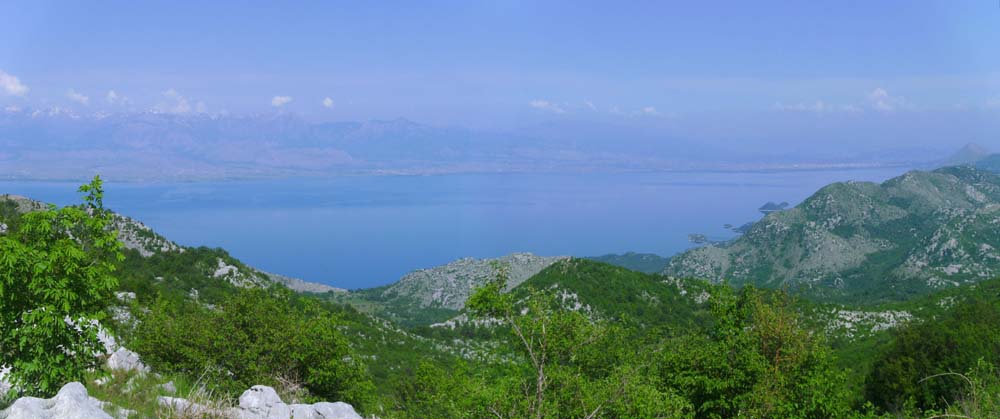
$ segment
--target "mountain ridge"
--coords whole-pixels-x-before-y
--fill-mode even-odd
[[[767,215],[742,236],[727,244],[699,247],[673,257],[663,274],[705,278],[716,282],[729,281],[735,285],[752,284],[774,288],[791,287],[813,295],[821,294],[841,297],[865,295],[872,299],[896,298],[985,279],[1000,272],[1000,236],[995,228],[1000,212],[1000,176],[964,166],[939,169],[932,172],[912,171],[879,184],[868,182],[839,182],[824,187],[794,208]]]

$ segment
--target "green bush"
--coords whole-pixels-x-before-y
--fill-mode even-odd
[[[671,390],[657,387],[650,363],[639,345],[629,345],[628,334],[618,323],[590,318],[581,311],[566,307],[553,289],[540,290],[528,289],[520,300],[505,292],[508,278],[506,267],[496,265],[497,277],[474,292],[465,305],[473,317],[487,321],[499,321],[509,330],[508,343],[526,361],[512,366],[495,380],[479,406],[485,412],[479,417],[522,418],[582,418],[687,417],[691,406]]]
[[[708,335],[695,334],[670,341],[662,351],[660,370],[663,386],[676,389],[694,405],[697,418],[755,417],[760,418],[839,418],[851,416],[850,395],[845,389],[845,373],[834,370],[827,349],[804,327],[785,294],[773,295],[748,287],[736,295],[718,288],[712,300],[716,326]]]
[[[1000,331],[996,328],[1000,321],[1000,308],[994,298],[988,295],[974,295],[959,302],[936,320],[912,324],[899,330],[893,343],[875,362],[866,383],[865,391],[868,399],[885,410],[896,411],[903,409],[908,402],[920,409],[944,409],[964,394],[964,381],[956,375],[941,376],[931,380],[925,378],[944,373],[960,373],[975,368],[980,357],[993,364],[1000,362]]]
[[[109,229],[110,213],[104,209],[102,182],[98,176],[90,183],[79,188],[85,194],[84,205],[57,209],[53,206],[21,216],[18,223],[5,235],[0,236],[0,367],[11,367],[10,379],[20,391],[35,395],[48,396],[54,394],[65,382],[82,380],[85,372],[100,364],[96,354],[104,352],[97,338],[100,323],[119,283],[113,275],[123,256],[115,232]]]
[[[336,317],[313,301],[298,301],[285,289],[265,289],[241,289],[222,301],[220,307],[209,307],[194,301],[177,302],[166,299],[159,300],[149,312],[140,316],[140,323],[134,334],[133,348],[154,368],[161,371],[200,376],[215,389],[235,396],[255,384],[269,385],[280,389],[301,384],[312,395],[311,400],[343,400],[363,409],[371,400],[373,389],[364,364],[353,353]]]

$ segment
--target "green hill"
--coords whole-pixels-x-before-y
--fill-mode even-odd
[[[1000,214],[1000,176],[962,165],[925,172],[913,171],[879,184],[867,182],[834,183],[823,188],[794,208],[770,214],[755,224],[742,236],[727,244],[706,246],[685,252],[672,258],[664,273],[672,276],[705,278],[717,282],[725,280],[735,285],[751,284],[774,288],[788,287],[810,296],[829,298],[833,301],[866,301],[901,300],[940,289],[990,278],[1000,273],[1000,230],[996,227]]]
[[[669,262],[670,258],[650,253],[627,252],[622,254],[608,254],[600,256],[585,257],[588,259],[613,265],[636,271],[647,273],[659,273],[666,267]]]

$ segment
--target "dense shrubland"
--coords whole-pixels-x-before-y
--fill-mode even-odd
[[[314,301],[293,299],[290,290],[241,289],[219,302],[218,306],[209,307],[195,301],[174,302],[164,299],[156,301],[148,312],[140,315],[137,329],[128,345],[142,355],[145,362],[158,371],[204,377],[209,386],[224,394],[235,396],[257,383],[278,388],[301,387],[306,391],[304,400],[340,400],[366,407],[370,402],[373,388],[364,365],[353,352],[346,338],[340,330],[338,318]]]

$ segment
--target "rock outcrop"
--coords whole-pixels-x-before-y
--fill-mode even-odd
[[[363,419],[349,404],[341,402],[330,403],[324,402],[313,404],[285,404],[272,387],[258,385],[244,392],[240,397],[238,406],[231,408],[220,408],[201,405],[182,398],[168,397],[160,397],[159,402],[162,406],[178,414],[194,416],[220,416],[238,419]]]
[[[326,402],[311,404],[287,404],[282,401],[273,388],[265,386],[255,386],[241,394],[238,407],[224,408],[204,406],[181,398],[167,397],[160,397],[158,401],[162,408],[182,417],[199,417],[206,416],[239,419],[363,419],[350,404],[339,402],[332,403]],[[51,399],[28,397],[19,398],[7,409],[0,412],[0,419],[116,419],[108,411],[116,412],[115,416],[124,418],[134,411],[112,406],[108,403],[89,396],[85,387],[79,381],[67,384]]]
[[[7,409],[0,412],[0,419],[115,419],[104,410],[106,403],[89,396],[85,387],[78,382],[66,384],[52,399],[45,399],[30,397],[19,398]]]

